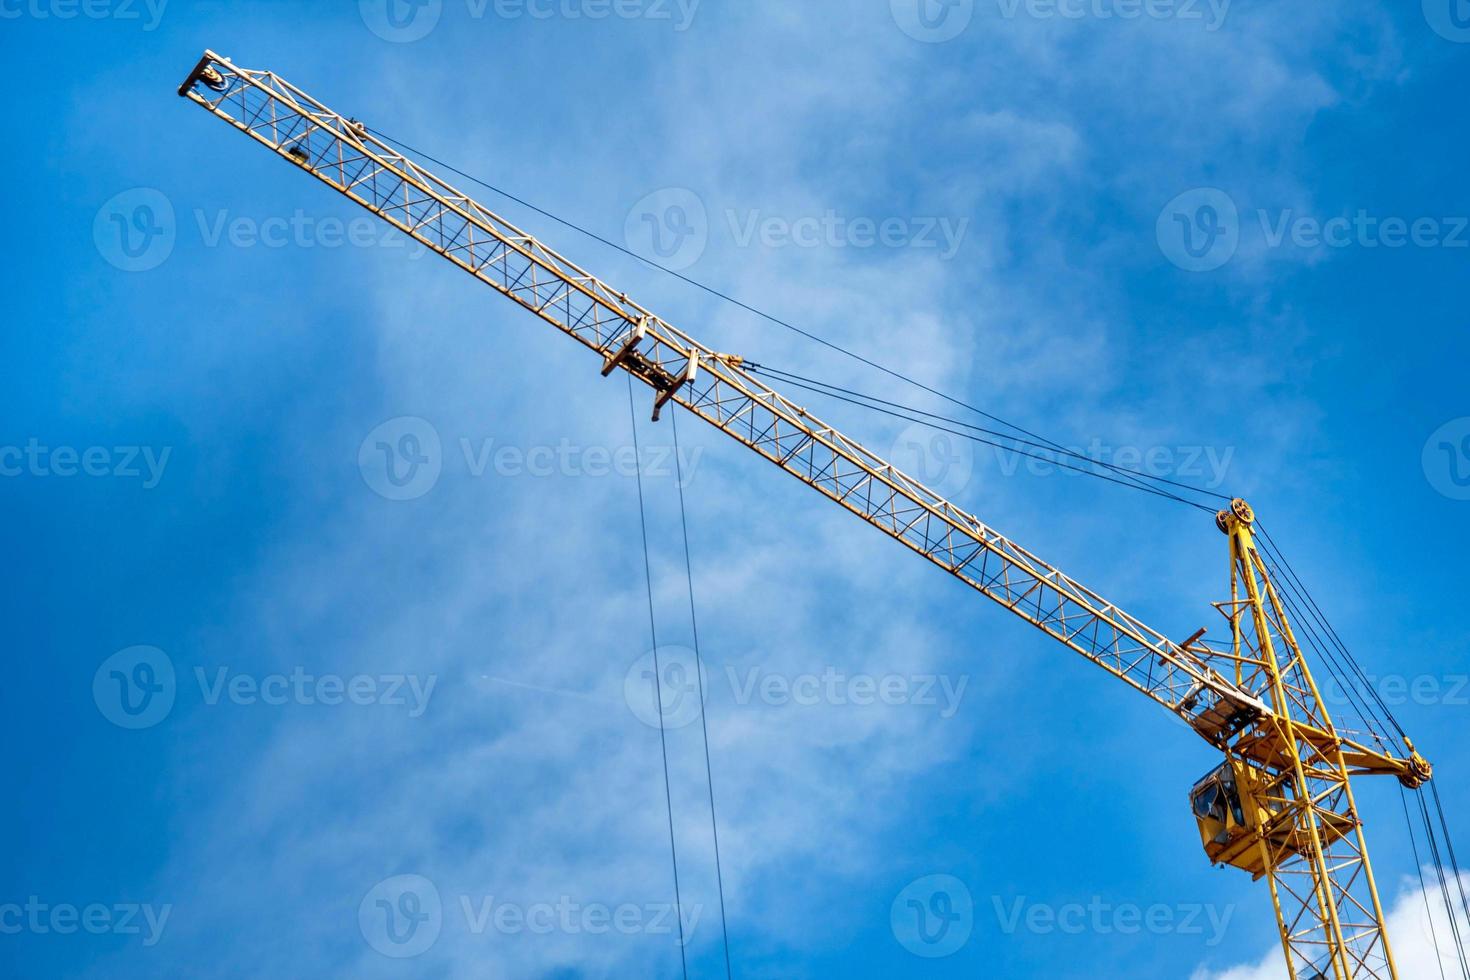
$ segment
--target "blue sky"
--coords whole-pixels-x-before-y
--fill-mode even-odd
[[[1464,811],[1470,646],[1456,623],[1470,538],[1470,348],[1461,287],[1470,240],[1461,119],[1470,19],[1452,2],[1308,5],[1018,0],[766,3],[429,0],[426,5],[0,0],[12,187],[0,459],[12,570],[4,597],[12,672],[3,711],[14,804],[1,816],[0,903],[38,908],[0,920],[0,973],[21,977],[676,977],[678,971],[658,735],[637,710],[649,642],[626,389],[574,345],[178,98],[174,90],[205,47],[282,75],[333,106],[697,278],[1062,442],[1250,498],[1438,771],[1447,808]],[[1264,888],[1204,861],[1185,794],[1217,760],[1164,712],[692,419],[680,427],[732,957],[743,977],[1275,977],[1275,929]],[[1216,624],[1228,583],[1224,540],[1202,513],[963,447],[812,395],[811,407],[1171,637]],[[793,371],[939,408],[879,375],[488,194],[483,199],[709,344]],[[723,972],[700,726],[676,711],[668,741],[691,976]],[[669,424],[648,425],[639,394],[658,627],[675,665],[691,643]],[[1360,791],[1376,867],[1411,974],[1430,969],[1415,868],[1393,785]],[[939,947],[916,939],[902,911],[942,890],[958,923]],[[418,481],[389,480],[380,443],[426,461]],[[413,943],[395,943],[379,904],[430,923]],[[854,704],[857,678],[897,684],[895,703]],[[120,700],[119,677],[156,688],[157,700]]]

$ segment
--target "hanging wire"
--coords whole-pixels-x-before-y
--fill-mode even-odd
[[[1427,804],[1422,791],[1418,796],[1419,807],[1428,838],[1430,852],[1448,919],[1451,936],[1463,975],[1470,978],[1470,961],[1467,961],[1465,947],[1462,939],[1457,913],[1446,877],[1440,848],[1430,816]]]
[[[652,260],[488,182],[459,169],[375,128],[373,134],[458,176],[579,233],[603,245],[649,265],[697,289],[938,398],[1022,435],[1011,435],[828,384],[775,369],[748,363],[750,370],[767,373],[797,387],[965,438],[1025,457],[1032,458],[1210,512],[1214,508],[1163,489],[1161,485],[1224,500],[1231,499],[1228,495],[1098,460],[1075,451],[838,344],[748,304],[728,294]],[[1277,570],[1282,570],[1283,602],[1340,684],[1342,679],[1338,672],[1345,665],[1377,705],[1377,712],[1364,696],[1352,694],[1356,684],[1343,685],[1376,739],[1378,734],[1371,724],[1387,722],[1402,738],[1406,734],[1382,697],[1323,613],[1317,602],[1263,526],[1257,522],[1266,550]],[[1421,793],[1420,808],[1455,937],[1456,948],[1467,977],[1470,972],[1460,940],[1458,925],[1427,806]],[[677,856],[675,845],[660,683],[656,679],[665,785],[677,903],[679,899]],[[640,516],[643,526],[644,560],[649,592],[650,628],[654,638],[655,675],[659,670],[641,469],[638,475]],[[1470,925],[1470,911],[1436,786],[1435,801],[1466,919]],[[1113,472],[1113,476],[1029,452],[1021,446],[1053,453]],[[720,877],[722,927],[725,917],[722,874],[718,860],[718,846],[716,842],[717,873]],[[637,428],[630,375],[629,380],[630,410],[633,414],[635,452],[637,445]],[[683,924],[680,916],[681,961],[686,979],[688,974],[683,947]],[[690,573],[691,621],[695,620],[691,569]],[[731,974],[727,933],[725,942],[727,975]],[[705,733],[706,767],[710,773],[707,727]],[[686,569],[689,565],[687,522],[685,526]],[[710,783],[712,822],[714,815],[712,779]],[[681,519],[683,515],[682,481],[680,477]],[[987,436],[1003,439],[1015,445],[995,441]],[[701,704],[703,708],[703,678],[701,673]],[[696,631],[696,657],[699,655]],[[1417,841],[1413,842],[1417,860]],[[968,431],[948,427],[958,426]]]
[[[1464,882],[1453,847],[1448,825],[1436,783],[1430,783],[1440,825],[1444,838],[1446,851],[1449,855],[1454,878],[1461,902],[1460,911],[1464,914],[1467,928],[1470,928],[1470,903],[1467,899]]]
[[[720,909],[722,933],[727,980],[733,979],[729,941],[715,799],[706,712],[705,679],[697,618],[690,543],[677,422],[678,412],[670,415],[684,552],[690,608],[691,627],[696,663],[696,674],[700,688],[700,714],[711,818],[711,825]]]
[[[642,476],[641,456],[638,441],[638,430],[632,376],[628,374],[628,392],[638,493],[639,511],[654,667],[655,683],[655,709],[658,715],[663,774],[669,833],[669,840],[674,880],[676,915],[679,925],[679,952],[684,980],[688,980],[688,973],[677,852],[675,838],[661,682],[662,678],[654,608],[654,589],[652,579]]]
[[[1441,980],[1445,979],[1441,949],[1430,903],[1428,886],[1425,880],[1422,861],[1420,855],[1414,823],[1409,810],[1405,788],[1400,784],[1399,791],[1403,809],[1421,889],[1430,936],[1435,952],[1435,962],[1439,969]]]

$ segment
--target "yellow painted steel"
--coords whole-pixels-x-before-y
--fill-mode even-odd
[[[676,404],[722,431],[860,518],[931,561],[1178,716],[1223,755],[1224,763],[1194,786],[1190,796],[1208,858],[1268,879],[1292,980],[1397,977],[1351,786],[1352,775],[1391,775],[1413,789],[1428,781],[1432,770],[1407,741],[1402,757],[1349,738],[1334,727],[1255,542],[1250,505],[1238,500],[1216,518],[1230,542],[1231,598],[1216,605],[1230,626],[1229,643],[1206,642],[1202,630],[1181,644],[1168,639],[769,387],[744,368],[741,358],[708,348],[378,139],[360,122],[340,115],[271,72],[242,69],[207,51],[178,92],[597,353],[603,375],[623,370],[652,389],[654,411]]]
[[[1254,752],[1238,756],[1232,748],[1227,766],[1239,788],[1246,826],[1217,828],[1201,819],[1201,831],[1211,858],[1269,878],[1284,953],[1294,980],[1329,976],[1336,980],[1400,976],[1393,962],[1381,904],[1351,786],[1350,769],[1341,743],[1325,742],[1316,733],[1336,731],[1253,536],[1254,513],[1244,501],[1237,501],[1216,520],[1231,541],[1232,599],[1221,607],[1229,619],[1242,683],[1264,682],[1274,711],[1254,737]],[[1403,783],[1416,787],[1429,777],[1428,764],[1409,747],[1408,767],[1398,775]],[[1275,759],[1273,766],[1259,767],[1261,757]]]

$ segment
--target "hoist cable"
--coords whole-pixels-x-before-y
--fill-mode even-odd
[[[1466,954],[1454,905],[1446,878],[1441,853],[1424,795],[1420,793],[1418,797],[1419,807],[1429,841],[1429,848],[1434,865],[1447,915],[1451,934],[1463,975],[1470,979],[1470,963],[1466,959]]]
[[[654,687],[655,705],[658,720],[670,848],[674,882],[676,914],[679,926],[679,952],[684,980],[688,980],[688,974],[675,835],[662,692],[661,688],[662,680],[654,607],[654,590],[649,549],[636,409],[631,375],[628,375],[628,391],[642,542],[655,682]]]
[[[786,372],[752,366],[752,370],[763,371],[801,388],[907,421],[924,425],[1008,452],[1038,460],[1126,487],[1136,489],[1209,512],[1214,509],[1161,488],[1140,482],[1145,479],[1186,491],[1225,500],[1230,499],[1228,495],[1098,460],[1067,448],[1021,426],[1002,418],[832,341],[746,303],[724,292],[681,273],[555,214],[486,181],[474,176],[381,131],[373,128],[372,132],[383,139],[452,173],[616,251],[659,270],[703,292],[865,365],[895,379],[1022,435],[1025,439],[976,426],[960,421],[822,383],[791,376]],[[1304,609],[1311,613],[1351,670],[1362,682],[1390,725],[1402,736],[1406,734],[1379,693],[1325,616],[1315,599],[1296,574],[1290,564],[1275,546],[1265,528],[1261,527],[1261,533],[1270,551],[1274,552],[1277,566],[1286,570],[1284,591],[1293,593]],[[666,738],[663,716],[660,670],[654,613],[653,590],[641,472],[641,467],[638,473],[638,490],[644,552],[645,573],[648,589],[650,628],[654,648],[655,688],[659,717],[666,804],[669,826],[671,855],[674,871],[676,904],[680,903],[678,864],[673,821]],[[1441,887],[1450,915],[1461,963],[1465,966],[1465,952],[1459,941],[1459,933],[1437,843],[1434,839],[1427,806],[1421,796],[1420,805],[1426,828],[1430,833],[1430,846],[1438,867]],[[1108,469],[1117,475],[1112,476],[1026,451],[1013,445],[1008,445],[983,437],[991,435],[1011,442],[1084,461],[1090,466]],[[1468,923],[1470,923],[1470,903],[1465,902],[1464,888],[1461,880],[1436,789],[1435,798],[1441,821],[1445,828],[1446,841]],[[696,630],[695,642],[697,666],[699,655],[688,541],[687,520],[684,525],[686,564],[690,577],[691,621]],[[1302,618],[1294,603],[1288,600],[1294,614],[1305,627],[1312,641],[1314,649],[1318,649],[1318,635],[1310,620]],[[637,433],[636,410],[633,403],[632,380],[629,375],[630,414],[633,418],[634,449],[637,453]],[[725,917],[722,872],[719,866],[718,845],[716,835],[716,861],[720,887],[722,926]],[[681,963],[686,980],[688,973],[684,949],[683,922],[680,913]],[[932,424],[936,420],[974,430],[967,432]],[[707,775],[710,771],[707,725],[704,732]],[[710,786],[712,824],[716,824],[712,780]],[[727,933],[725,943],[727,976],[731,974]],[[703,720],[703,676],[700,670],[701,700],[701,716]],[[682,476],[680,482],[681,518],[683,518]],[[1330,671],[1335,665],[1335,658],[1328,657]],[[1323,638],[1319,646],[1325,650],[1329,644]],[[1417,842],[1415,846],[1417,862]]]
[[[700,714],[711,819],[711,825],[720,909],[722,933],[727,980],[732,980],[733,975],[730,952],[720,851],[706,709],[705,677],[698,629],[690,543],[677,424],[678,411],[670,415],[674,454],[676,483],[678,494],[689,600],[692,639],[696,662],[696,675],[699,684]]]
[[[1470,928],[1470,903],[1467,899],[1464,882],[1453,846],[1441,799],[1437,787],[1437,783],[1431,781],[1430,785],[1443,834],[1445,839],[1445,849],[1450,858],[1451,867],[1461,901],[1461,909],[1465,917],[1467,928]]]
[[[1399,790],[1417,873],[1421,886],[1421,895],[1424,902],[1427,922],[1433,947],[1435,951],[1435,960],[1439,970],[1441,980],[1445,980],[1443,961],[1436,928],[1430,903],[1428,886],[1425,880],[1414,824],[1407,802],[1407,794],[1401,784]]]

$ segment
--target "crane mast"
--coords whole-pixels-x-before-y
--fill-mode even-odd
[[[406,157],[354,119],[341,116],[272,72],[243,69],[207,51],[179,88],[180,93],[597,353],[602,376],[623,370],[651,389],[654,420],[671,403],[694,414],[1177,715],[1226,757],[1224,763],[1194,786],[1190,798],[1208,857],[1268,879],[1292,980],[1397,977],[1351,786],[1354,774],[1392,775],[1413,789],[1428,781],[1432,770],[1407,741],[1402,757],[1347,738],[1334,727],[1254,539],[1254,513],[1239,499],[1216,517],[1231,546],[1231,598],[1216,605],[1228,623],[1229,641],[1205,641],[1203,629],[1182,643],[1167,638],[764,384],[737,357],[707,347]]]

